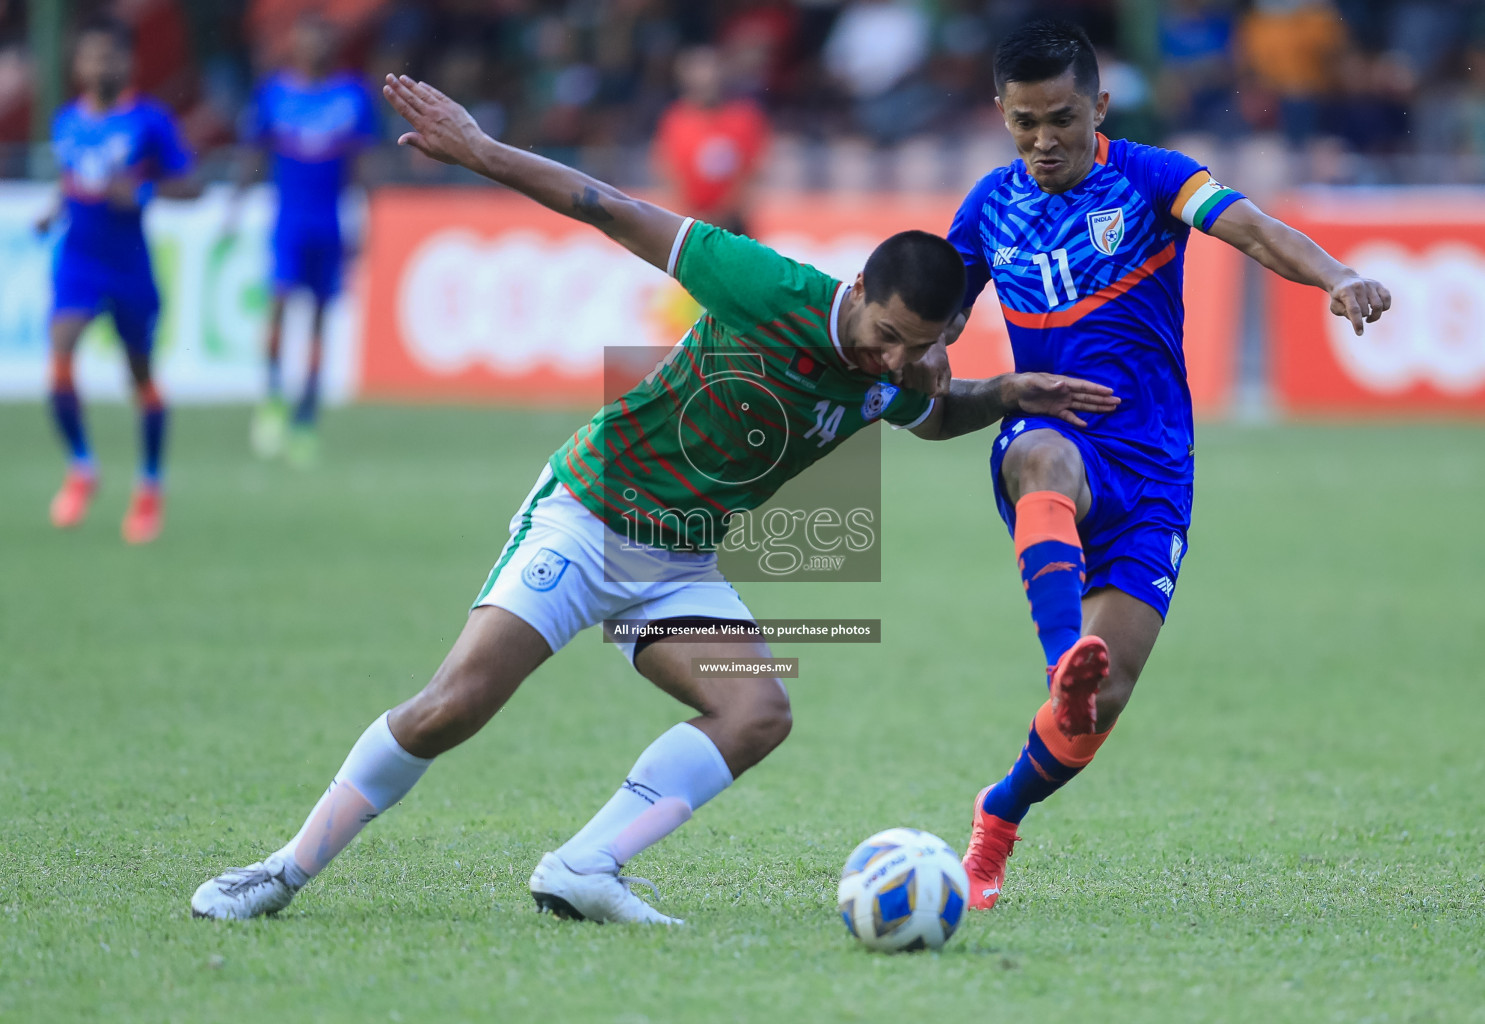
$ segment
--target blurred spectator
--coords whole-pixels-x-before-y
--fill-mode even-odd
[[[1337,61],[1337,81],[1340,94],[1331,102],[1324,118],[1327,131],[1343,139],[1354,152],[1382,155],[1395,153],[1402,147],[1409,131],[1408,108],[1417,84],[1408,60],[1399,53],[1368,54],[1351,49]]]
[[[0,145],[24,144],[29,138],[32,97],[31,79],[32,69],[28,53],[22,45],[0,46]]]
[[[801,25],[800,15],[795,6],[782,0],[742,0],[722,25],[717,38],[718,46],[728,54],[732,74],[740,91],[763,102],[770,94],[781,100],[794,89],[795,45]]]
[[[1232,64],[1233,20],[1227,5],[1213,0],[1173,0],[1162,14],[1160,22],[1160,43],[1162,71],[1158,96],[1161,114],[1168,129],[1175,132],[1207,132],[1224,135],[1239,128],[1234,102],[1235,77]]]
[[[940,124],[950,132],[963,128],[962,118],[976,107],[993,109],[994,84],[992,71],[990,26],[980,4],[974,0],[946,0],[940,6],[939,21],[935,31],[935,55],[930,64],[931,81],[943,98]]]
[[[1466,73],[1464,87],[1457,105],[1461,143],[1465,152],[1479,157],[1481,163],[1485,163],[1485,38],[1476,40],[1466,57]]]
[[[1386,20],[1385,47],[1405,62],[1412,73],[1423,75],[1433,74],[1459,41],[1461,32],[1466,29],[1467,13],[1470,8],[1479,9],[1479,0],[1404,0],[1393,5]]]
[[[823,56],[827,70],[853,103],[857,127],[878,144],[893,144],[922,130],[935,116],[939,97],[921,75],[930,53],[931,21],[921,8],[904,0],[856,0],[842,12],[826,42]]]
[[[302,15],[313,14],[322,17],[335,26],[341,38],[349,40],[351,50],[357,47],[374,18],[385,5],[385,0],[252,0],[247,16],[248,33],[255,48],[255,56],[261,68],[279,67],[291,61],[293,29]]]
[[[1101,130],[1110,138],[1127,138],[1146,143],[1156,142],[1157,133],[1151,89],[1140,70],[1111,51],[1099,50],[1098,55],[1101,86],[1110,93],[1109,108]]]
[[[26,41],[24,4],[18,0],[0,0],[0,151],[0,175],[24,173],[26,160],[22,145],[28,141],[31,127],[32,79],[34,72]]]
[[[654,161],[657,172],[671,194],[670,203],[678,212],[705,220],[739,234],[748,234],[748,209],[761,160],[768,142],[769,126],[761,109],[749,99],[727,99],[722,56],[712,47],[697,47],[684,51],[676,60],[676,75],[682,95],[664,113],[655,136]]]
[[[134,87],[162,101],[178,111],[187,109],[197,98],[197,87],[187,25],[182,11],[175,0],[118,0],[113,5],[113,14],[130,27],[134,38]]]
[[[516,145],[534,147],[631,187],[651,180],[648,141],[673,94],[672,68],[681,47],[712,45],[726,64],[730,96],[748,96],[766,110],[780,137],[770,172],[807,187],[936,180],[929,164],[953,165],[963,151],[998,137],[991,58],[994,41],[1028,17],[1052,13],[1079,21],[1093,38],[1113,101],[1105,133],[1159,142],[1163,132],[1225,145],[1253,132],[1277,131],[1309,150],[1303,167],[1328,180],[1396,180],[1400,177],[1485,179],[1485,164],[1465,160],[1406,161],[1397,154],[1459,152],[1476,137],[1481,91],[1471,40],[1485,38],[1485,0],[1150,0],[1149,5],[1105,0],[69,0],[75,18],[111,9],[139,28],[143,82],[172,102],[208,173],[223,168],[209,150],[226,142],[246,100],[253,70],[278,66],[298,12],[315,9],[337,25],[347,42],[346,58],[373,79],[391,70],[428,79],[456,94],[484,126]],[[25,150],[34,75],[26,51],[25,0],[0,0],[0,139],[20,144],[0,172],[22,173],[33,164]],[[468,180],[468,176],[390,148],[398,120],[386,117],[377,173],[431,180]],[[1120,47],[1149,23],[1123,21],[1138,9],[1158,16],[1158,77]],[[898,172],[905,161],[919,168],[905,178]]]
[[[1335,64],[1347,45],[1347,31],[1329,0],[1259,0],[1240,26],[1240,59],[1257,87],[1277,99],[1271,113],[1261,101],[1246,111],[1256,127],[1271,127],[1272,113],[1277,113],[1277,126],[1291,144],[1301,144],[1316,132],[1323,103],[1333,88]]]

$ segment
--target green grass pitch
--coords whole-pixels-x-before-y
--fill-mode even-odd
[[[174,422],[167,532],[153,549],[128,550],[117,537],[133,454],[134,424],[121,406],[91,410],[105,482],[89,523],[65,536],[45,523],[61,463],[40,406],[0,408],[0,1021],[746,1021],[1485,1021],[1485,678],[1485,431],[1469,426],[1209,427],[1200,431],[1198,493],[1191,549],[1169,623],[1124,722],[1090,771],[1028,818],[999,908],[969,918],[942,954],[884,957],[857,948],[833,909],[838,869],[855,842],[888,825],[922,826],[963,847],[974,791],[1006,770],[1043,695],[1038,650],[984,468],[989,435],[934,446],[897,433],[885,438],[883,584],[742,586],[759,616],[881,617],[882,646],[796,646],[795,733],[776,754],[631,868],[661,885],[663,908],[689,919],[680,932],[576,925],[536,915],[524,886],[531,866],[605,800],[644,744],[684,715],[589,633],[541,670],[482,735],[446,757],[279,918],[228,926],[190,919],[187,899],[203,878],[272,850],[294,831],[365,724],[423,683],[454,637],[541,462],[582,416],[459,409],[356,408],[329,414],[323,469],[307,475],[249,460],[244,409],[179,409]]]

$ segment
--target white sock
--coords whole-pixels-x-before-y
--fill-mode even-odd
[[[320,872],[372,819],[401,800],[421,777],[433,761],[409,754],[394,738],[388,724],[388,713],[383,714],[365,730],[300,830],[274,857],[284,864],[289,882],[300,887]]]
[[[690,723],[680,723],[661,735],[642,753],[620,789],[576,835],[556,851],[567,866],[580,873],[614,872],[633,856],[668,835],[686,821],[693,812],[730,785],[734,777],[713,741]]]

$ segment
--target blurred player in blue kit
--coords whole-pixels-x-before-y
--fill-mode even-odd
[[[320,391],[325,311],[340,289],[346,253],[339,210],[341,194],[353,178],[358,155],[376,138],[377,121],[370,93],[353,74],[332,71],[339,44],[334,27],[317,14],[305,14],[294,24],[291,65],[261,82],[244,131],[245,141],[270,155],[279,204],[273,230],[273,295],[267,344],[267,397],[254,416],[250,435],[254,451],[265,458],[285,454],[295,465],[308,466],[317,457],[316,423]],[[281,343],[286,302],[292,291],[303,288],[313,299],[309,360],[302,393],[290,417],[282,386]]]
[[[1042,19],[1018,29],[1001,42],[995,56],[996,98],[1020,158],[980,179],[963,202],[948,234],[967,267],[966,313],[987,284],[994,283],[1019,372],[1042,371],[1079,377],[1110,387],[1121,401],[1112,412],[1089,414],[1083,428],[1053,417],[1013,414],[1004,420],[990,460],[999,512],[1012,532],[1019,567],[1045,658],[1050,698],[1035,716],[1025,745],[1005,779],[979,793],[965,866],[971,882],[971,907],[989,909],[998,898],[1019,823],[1032,804],[1048,797],[1090,763],[1126,704],[1159,634],[1187,551],[1194,476],[1192,413],[1183,353],[1183,259],[1192,228],[1214,235],[1285,278],[1326,290],[1333,314],[1348,318],[1357,334],[1391,306],[1387,289],[1334,260],[1309,238],[1265,214],[1187,155],[1102,136],[1096,131],[1110,104],[1087,36],[1076,26]]]
[[[127,90],[132,72],[132,38],[123,23],[103,18],[89,23],[79,32],[72,67],[81,95],[57,113],[51,132],[61,171],[61,202],[36,225],[45,234],[59,217],[66,225],[55,255],[51,319],[51,411],[70,458],[64,483],[51,503],[51,521],[59,528],[75,527],[84,520],[98,483],[73,376],[73,356],[84,329],[99,313],[109,312],[124,348],[141,416],[141,460],[138,478],[121,530],[130,544],[155,540],[163,526],[162,465],[167,413],[152,374],[151,357],[160,304],[143,229],[143,209],[153,194],[185,198],[199,194],[199,186],[187,177],[192,162],[167,109]]]

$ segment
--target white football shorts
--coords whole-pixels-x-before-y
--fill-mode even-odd
[[[546,467],[510,523],[510,537],[473,606],[498,606],[518,616],[540,633],[555,653],[582,630],[610,618],[644,623],[679,617],[700,617],[751,622],[752,614],[718,569],[715,552],[672,552],[640,545],[624,546],[624,540],[581,503]],[[634,641],[614,644],[632,663]]]

